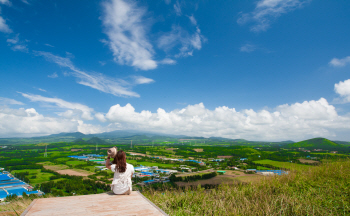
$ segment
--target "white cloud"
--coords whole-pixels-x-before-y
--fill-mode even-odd
[[[66,67],[73,71],[72,73],[67,73],[67,75],[72,75],[78,78],[78,83],[98,90],[107,93],[112,94],[116,96],[127,97],[140,97],[140,95],[134,92],[129,89],[133,86],[124,80],[120,79],[115,79],[111,77],[108,77],[100,73],[90,73],[82,71],[76,68],[73,64],[69,58],[62,57],[54,55],[52,53],[40,51],[34,51],[34,54],[42,56],[47,60],[55,63],[62,67]]]
[[[47,92],[45,89],[37,88],[36,89],[43,92]]]
[[[120,64],[130,65],[142,70],[148,70],[157,68],[157,63],[153,59],[154,51],[146,36],[147,33],[146,28],[147,24],[143,19],[146,13],[146,9],[138,7],[134,1],[114,0],[107,0],[103,4],[104,13],[102,17],[103,24],[105,28],[105,32],[110,40],[108,41],[104,40],[112,51],[114,56],[114,60]]]
[[[255,32],[265,31],[275,19],[284,14],[299,8],[303,6],[312,0],[259,0],[256,5],[254,11],[249,13],[242,13],[237,21],[241,25],[245,24],[249,22],[253,22],[255,23],[250,29]]]
[[[177,16],[181,16],[182,15],[181,8],[179,1],[177,0],[175,4],[174,5],[174,9]]]
[[[241,52],[245,52],[249,53],[254,51],[256,50],[256,46],[252,44],[248,44],[250,43],[243,45],[240,49]]]
[[[11,2],[8,0],[0,0],[0,4],[11,5]]]
[[[37,134],[40,135],[51,134],[63,132],[77,131],[78,122],[65,119],[61,119],[55,118],[45,117],[36,112],[36,110],[32,108],[28,109],[24,109],[22,108],[18,109],[0,108],[0,137],[10,137],[30,135],[32,136]]]
[[[341,103],[349,103],[350,101],[350,79],[343,81],[338,82],[340,83],[335,84],[335,86],[334,88],[336,93],[340,95],[342,99],[341,100],[340,99]]]
[[[3,105],[9,105],[7,104],[16,105],[24,105],[22,102],[18,101],[17,101],[13,99],[8,98],[0,97],[0,104]]]
[[[18,109],[1,108],[0,106],[0,137],[13,137],[36,136],[47,135],[51,134],[55,134],[63,132],[76,132],[78,131],[86,134],[93,133],[99,133],[109,130],[98,125],[85,124],[82,120],[69,119],[65,118],[60,118],[46,117],[39,113],[33,108],[26,109],[22,108]]]
[[[9,33],[13,32],[12,31],[6,23],[5,19],[1,16],[0,17],[0,32]]]
[[[196,26],[197,24],[197,22],[194,16],[192,15],[190,16],[189,17],[189,18],[192,24]]]
[[[21,0],[22,2],[29,5],[30,3],[26,0]]]
[[[98,120],[102,122],[106,122],[106,120],[103,114],[101,113],[96,113],[95,116]]]
[[[94,110],[88,106],[77,103],[68,102],[58,98],[52,98],[44,97],[40,95],[36,95],[30,94],[21,93],[22,95],[23,96],[29,99],[33,102],[41,102],[45,103],[54,104],[59,108],[68,109],[67,111],[59,115],[69,118],[71,118],[74,116],[78,116],[75,114],[79,113],[82,119],[87,120],[93,120],[92,114],[90,113],[94,112]]]
[[[53,45],[47,44],[43,44],[46,46],[51,47],[55,47]]]
[[[106,65],[106,62],[104,61],[99,61],[99,62],[102,66]]]
[[[180,52],[175,55],[175,57],[183,57],[192,56],[195,49],[199,51],[202,47],[202,43],[206,40],[202,34],[201,33],[199,28],[197,26],[195,33],[191,34],[190,34],[182,28],[179,26],[172,26],[172,31],[164,34],[159,38],[158,43],[158,47],[168,52],[175,48],[178,48]]]
[[[10,39],[7,39],[7,42],[11,44],[17,44],[19,41],[19,34],[17,34],[14,38]]]
[[[324,136],[332,137],[336,135],[335,130],[350,129],[349,121],[350,117],[339,116],[335,110],[334,106],[328,104],[327,100],[323,98],[317,101],[307,101],[290,105],[283,105],[276,107],[275,111],[271,112],[266,110],[257,111],[251,110],[243,110],[239,112],[233,108],[229,108],[225,106],[218,107],[213,110],[206,109],[202,103],[194,105],[190,105],[183,109],[167,112],[160,107],[155,113],[145,110],[135,113],[135,109],[132,105],[128,104],[123,107],[118,104],[111,107],[105,117],[108,122],[115,124],[124,129],[132,129],[195,136],[219,136],[231,138],[243,138],[253,140],[287,140],[285,139],[300,140],[311,137]]]
[[[47,76],[50,78],[57,78],[58,76],[56,72],[55,72],[52,74]]]
[[[6,20],[1,16],[0,17],[0,32],[9,33],[13,32],[12,31],[8,25],[6,24]],[[8,0],[0,0],[0,4],[2,4],[10,6],[11,4],[12,3]],[[0,14],[1,14],[1,10],[0,9]]]
[[[158,62],[160,64],[167,64],[172,65],[176,64],[176,61],[172,59],[168,58],[166,58]]]
[[[28,52],[28,50],[27,45],[16,45],[10,48],[14,51],[17,51]]]
[[[148,78],[141,76],[133,76],[134,82],[136,84],[147,84],[155,82],[153,79]]]
[[[350,56],[348,56],[342,59],[334,58],[329,62],[329,65],[336,67],[343,67],[347,65],[348,64],[350,64]]]

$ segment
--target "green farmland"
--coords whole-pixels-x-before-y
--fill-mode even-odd
[[[293,170],[306,170],[310,168],[311,167],[307,165],[297,164],[288,162],[284,162],[269,160],[268,159],[264,160],[252,161],[256,164],[269,165],[271,165],[278,168]]]

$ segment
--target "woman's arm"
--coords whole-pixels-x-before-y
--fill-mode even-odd
[[[111,167],[110,158],[109,155],[106,161],[106,165],[105,163],[106,167],[107,168],[111,170]]]

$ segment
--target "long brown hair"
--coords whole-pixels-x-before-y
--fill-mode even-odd
[[[117,171],[122,173],[126,171],[126,155],[124,151],[123,150],[119,150],[116,155],[112,163],[115,164],[116,164],[116,169]]]

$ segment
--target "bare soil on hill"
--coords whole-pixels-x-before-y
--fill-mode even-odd
[[[218,156],[218,158],[223,159],[230,158],[234,156]]]
[[[59,174],[66,175],[64,174],[75,176],[83,176],[87,177],[89,174],[90,176],[90,174],[86,172],[73,170],[69,169],[65,169],[67,170],[59,170],[55,171],[59,173]]]
[[[71,149],[72,152],[81,151],[84,149]]]
[[[193,149],[194,151],[199,152],[203,152],[203,149]]]
[[[165,150],[171,150],[169,151],[177,150],[177,148],[168,148]]]
[[[48,169],[53,171],[62,170],[68,168],[68,166],[64,165],[48,165],[43,167],[46,169]]]
[[[317,164],[321,162],[318,161],[305,159],[304,159],[300,159],[298,160],[302,163]]]

